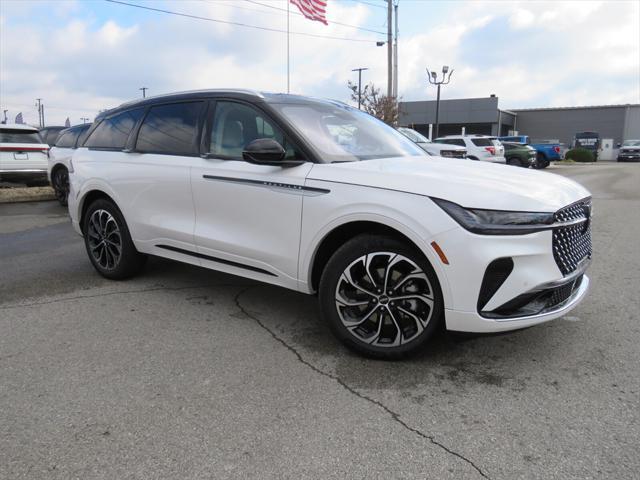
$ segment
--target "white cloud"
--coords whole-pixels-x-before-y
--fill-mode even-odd
[[[286,90],[286,36],[280,34],[114,6],[112,17],[92,11],[90,2],[52,2],[54,14],[51,19],[34,21],[34,2],[3,2],[0,38],[0,103],[14,115],[21,109],[29,121],[37,120],[33,99],[43,96],[49,120],[60,124],[69,115],[74,123],[84,116],[92,117],[102,108],[112,107],[139,95],[138,88],[145,85],[153,94],[198,88],[239,87],[273,91]],[[407,31],[401,22],[399,88],[404,100],[434,98],[436,89],[427,85],[425,67],[437,70],[446,63],[455,69],[451,84],[442,91],[445,98],[499,95],[503,107],[640,102],[640,3],[634,2],[511,2],[472,1],[451,3],[427,31]],[[330,36],[370,38],[369,44],[291,35],[292,92],[348,100],[347,81],[355,78],[351,68],[368,67],[362,78],[386,89],[386,46],[378,49],[374,43],[380,36],[335,25],[335,21],[383,30],[380,10],[355,2],[333,2],[329,11],[329,27],[293,15],[290,30]],[[287,25],[281,12],[244,2],[218,1],[149,2],[145,4],[228,21],[282,28]],[[403,3],[399,8],[429,15],[429,4]],[[38,4],[38,11],[47,11],[46,5]]]

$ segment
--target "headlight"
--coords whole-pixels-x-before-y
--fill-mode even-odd
[[[550,229],[554,222],[554,213],[548,213],[507,211],[499,210],[473,209],[465,208],[455,203],[440,199],[432,198],[433,201],[463,227],[471,232],[486,235],[522,235]]]

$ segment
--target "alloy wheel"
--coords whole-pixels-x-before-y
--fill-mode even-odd
[[[122,253],[122,237],[117,223],[113,216],[107,210],[99,209],[92,213],[88,223],[87,238],[91,254],[98,265],[105,270],[113,270],[118,266]]]
[[[342,325],[358,340],[377,347],[396,347],[410,342],[422,333],[432,318],[435,300],[434,292],[426,273],[412,260],[402,255],[390,252],[374,252],[360,257],[351,263],[340,276],[335,293],[335,303]]]

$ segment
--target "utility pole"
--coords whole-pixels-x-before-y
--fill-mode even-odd
[[[142,94],[143,98],[146,98],[146,90],[148,90],[148,87],[142,87],[138,89],[142,91]]]
[[[393,88],[392,95],[395,99],[397,105],[398,99],[398,36],[398,0],[396,2],[394,5],[394,18],[395,24],[394,31],[395,29],[394,50],[394,54],[393,77]]]
[[[392,36],[393,9],[392,0],[387,0],[387,49],[388,73],[387,96],[392,98],[393,80],[393,73],[392,69],[393,57],[393,34]]]
[[[441,85],[445,85],[449,83],[453,70],[449,71],[449,66],[442,66],[442,73],[443,75],[440,81],[437,80],[437,73],[434,71],[430,71],[427,67],[427,73],[428,79],[430,84],[437,85],[437,99],[436,108],[435,131],[435,138],[438,138],[439,134],[439,114],[440,92]],[[449,73],[447,77],[447,72]]]
[[[43,127],[42,108],[41,102],[42,98],[37,98],[36,101],[37,101],[36,105],[38,109],[39,123],[39,127],[41,128]]]
[[[361,87],[362,71],[367,70],[369,69],[367,68],[362,67],[364,68],[358,68],[351,70],[354,71],[358,71],[358,109],[361,109]]]
[[[87,117],[81,117],[81,120],[83,121],[83,125],[84,124],[90,119]]]

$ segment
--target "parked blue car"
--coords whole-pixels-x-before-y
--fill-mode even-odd
[[[499,141],[521,143],[533,147],[536,151],[536,161],[534,167],[540,169],[548,167],[551,161],[557,160],[561,160],[561,154],[560,156],[561,148],[559,143],[537,143],[531,144],[529,136],[525,135],[518,136],[506,136],[498,137]]]

